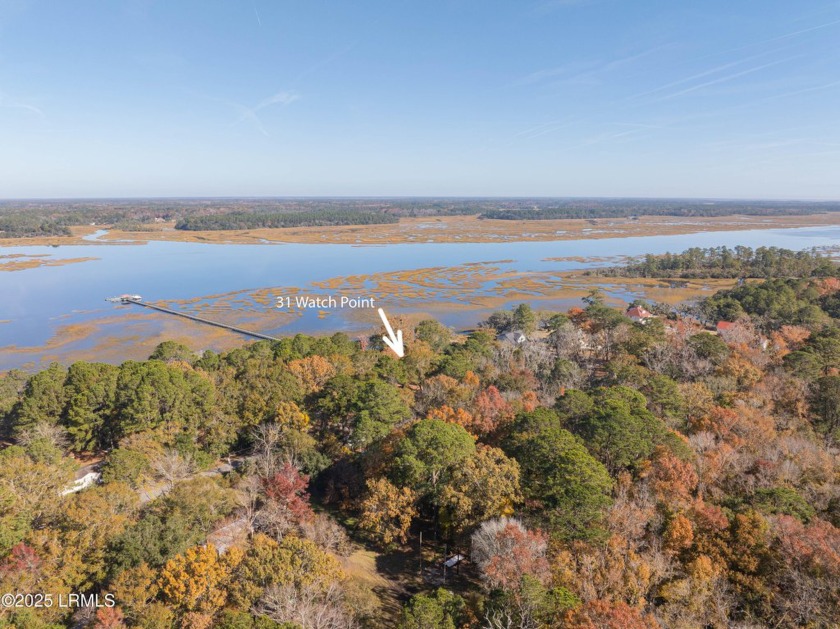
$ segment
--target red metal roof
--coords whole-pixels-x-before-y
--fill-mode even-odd
[[[643,308],[638,306],[630,308],[626,312],[626,316],[630,317],[645,318],[649,318],[653,316],[650,312]]]

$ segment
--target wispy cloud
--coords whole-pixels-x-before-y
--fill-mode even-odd
[[[42,118],[45,116],[41,109],[31,104],[12,99],[0,92],[0,108],[16,109],[25,111]]]
[[[840,19],[836,19],[831,21],[827,22],[807,28],[798,30],[759,42],[759,44],[776,42],[796,37],[805,34],[825,29],[836,25],[840,25]]]
[[[568,147],[570,149],[579,149],[602,144],[615,144],[633,141],[650,135],[650,130],[661,128],[655,125],[631,125],[619,124],[618,126],[632,126],[633,128],[627,129],[620,131],[604,131],[596,135],[585,138],[578,144]]]
[[[599,62],[588,61],[590,62],[572,62],[554,67],[537,70],[526,75],[515,81],[513,85],[531,85],[543,82],[547,80],[575,74],[596,68],[599,64]]]
[[[233,122],[231,126],[237,125],[247,121],[251,123],[260,133],[266,137],[270,135],[266,129],[259,115],[259,112],[268,108],[279,105],[286,106],[300,99],[299,93],[295,91],[280,91],[260,101],[255,105],[250,107],[234,101],[222,101],[231,106],[239,112],[239,118]]]
[[[278,104],[287,105],[300,99],[300,95],[295,91],[281,91],[259,102],[253,109],[256,111]]]
[[[734,80],[761,71],[765,69],[783,64],[798,58],[798,56],[794,56],[788,58],[767,63],[756,66],[734,73],[729,74],[707,81],[702,82],[674,92],[663,95],[655,100],[667,100],[675,98],[716,85]]]
[[[671,81],[652,89],[629,96],[626,100],[632,101],[663,92],[682,85],[686,85],[698,80],[718,74],[730,69],[742,66],[752,61],[767,57],[773,52],[779,51],[766,51],[754,55],[720,64],[703,71]]]
[[[645,50],[609,60],[595,60],[571,62],[555,67],[537,70],[515,81],[513,85],[532,85],[547,82],[551,80],[558,80],[562,82],[577,82],[592,81],[601,75],[624,68],[639,60],[657,53],[674,45],[670,43],[653,47]]]
[[[532,126],[516,133],[511,140],[511,142],[519,140],[530,140],[545,135],[558,132],[581,124],[587,120],[584,118],[577,118],[573,119],[565,119],[552,121]]]
[[[381,23],[390,17],[389,12],[383,10],[378,12],[377,16],[365,25],[358,37],[332,53],[314,63],[300,72],[291,84],[296,86],[300,81],[330,65],[354,50],[360,45],[371,40],[375,34]],[[392,12],[398,10],[401,5],[408,4],[408,0],[400,0],[402,1],[391,2],[389,6]]]
[[[834,88],[840,87],[840,81],[834,81],[828,83],[790,91],[770,96],[762,100],[774,100],[808,93],[828,90]]]
[[[768,44],[775,43],[797,38],[802,35],[826,29],[835,26],[840,25],[840,19],[836,19],[806,28],[793,31],[769,38],[752,42],[727,49],[721,50],[706,56],[707,57],[717,57],[754,48]]]
[[[751,62],[797,48],[802,42],[790,41],[805,35],[840,25],[840,18],[804,28],[799,29],[773,37],[749,43],[733,48],[722,50],[697,60],[726,55],[765,45],[767,49],[740,59],[732,60],[636,94],[626,97],[626,101],[639,100],[649,96],[657,96],[650,103],[679,97],[705,88],[735,80],[774,66],[784,64],[799,57],[790,56],[783,59],[753,66],[724,75],[726,71],[743,67]],[[789,92],[785,96],[830,88],[833,84]],[[777,46],[768,46],[768,44],[778,44],[782,42],[788,42]],[[687,87],[666,93],[681,86]],[[707,78],[711,80],[701,81]]]

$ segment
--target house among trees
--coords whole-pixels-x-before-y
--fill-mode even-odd
[[[63,496],[79,492],[98,483],[101,478],[101,474],[97,471],[90,471],[76,478],[73,483],[62,491],[61,494]]]
[[[719,321],[716,325],[716,330],[718,333],[730,331],[736,327],[736,323],[732,322],[724,321]]]
[[[522,344],[529,339],[523,331],[519,330],[513,330],[500,335],[498,338],[511,344],[517,346]]]
[[[648,319],[655,318],[655,316],[643,307],[639,306],[635,306],[630,308],[626,311],[625,315],[633,321],[639,323],[644,324]]]

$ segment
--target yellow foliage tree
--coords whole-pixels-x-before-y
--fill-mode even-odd
[[[406,536],[412,520],[417,514],[415,506],[415,494],[408,488],[398,488],[385,479],[381,478],[376,480],[369,480],[367,484],[367,496],[362,505],[362,514],[360,527],[382,544],[389,545],[396,541],[405,544]]]
[[[288,535],[279,543],[260,532],[253,537],[251,545],[239,560],[230,583],[230,602],[237,607],[248,609],[258,600],[266,588],[275,585],[292,585],[296,587],[318,586],[326,588],[333,582],[344,580],[345,576],[337,559],[320,548],[314,542]]]
[[[203,547],[194,547],[168,561],[162,570],[158,580],[158,585],[165,600],[187,612],[213,613],[224,604],[226,596],[224,585],[229,574],[226,564],[220,559],[215,547],[211,543]]]
[[[281,402],[277,407],[275,414],[275,422],[285,430],[293,430],[306,431],[310,423],[310,417],[306,412],[300,409],[296,403],[288,401],[289,402]]]
[[[521,501],[519,478],[520,470],[516,460],[508,458],[500,449],[487,446],[479,445],[474,456],[466,460],[463,465],[453,471],[451,481],[443,491],[441,501],[442,518],[444,522],[459,532],[492,518],[512,515],[515,504]]]
[[[115,577],[110,586],[110,591],[126,612],[130,618],[137,619],[144,617],[145,609],[158,593],[157,574],[146,563],[142,563],[139,567],[124,570]]]

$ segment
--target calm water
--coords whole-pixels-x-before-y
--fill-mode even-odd
[[[122,245],[104,244],[52,247],[0,247],[0,254],[49,254],[52,259],[96,257],[95,261],[9,272],[0,272],[0,322],[0,350],[0,370],[18,362],[2,352],[4,346],[36,346],[51,338],[59,325],[112,315],[120,310],[103,301],[105,297],[125,293],[139,293],[149,301],[182,299],[263,287],[306,287],[312,282],[340,276],[415,269],[436,266],[453,266],[471,262],[514,260],[501,266],[521,272],[578,269],[596,264],[570,261],[545,261],[550,257],[634,256],[649,253],[678,252],[693,246],[778,246],[796,250],[840,245],[840,227],[780,229],[593,240],[515,243],[486,243],[402,244],[366,247],[326,244],[236,245],[154,242],[144,245]],[[341,328],[345,323],[331,316],[326,322],[298,321],[284,331],[323,327]]]

